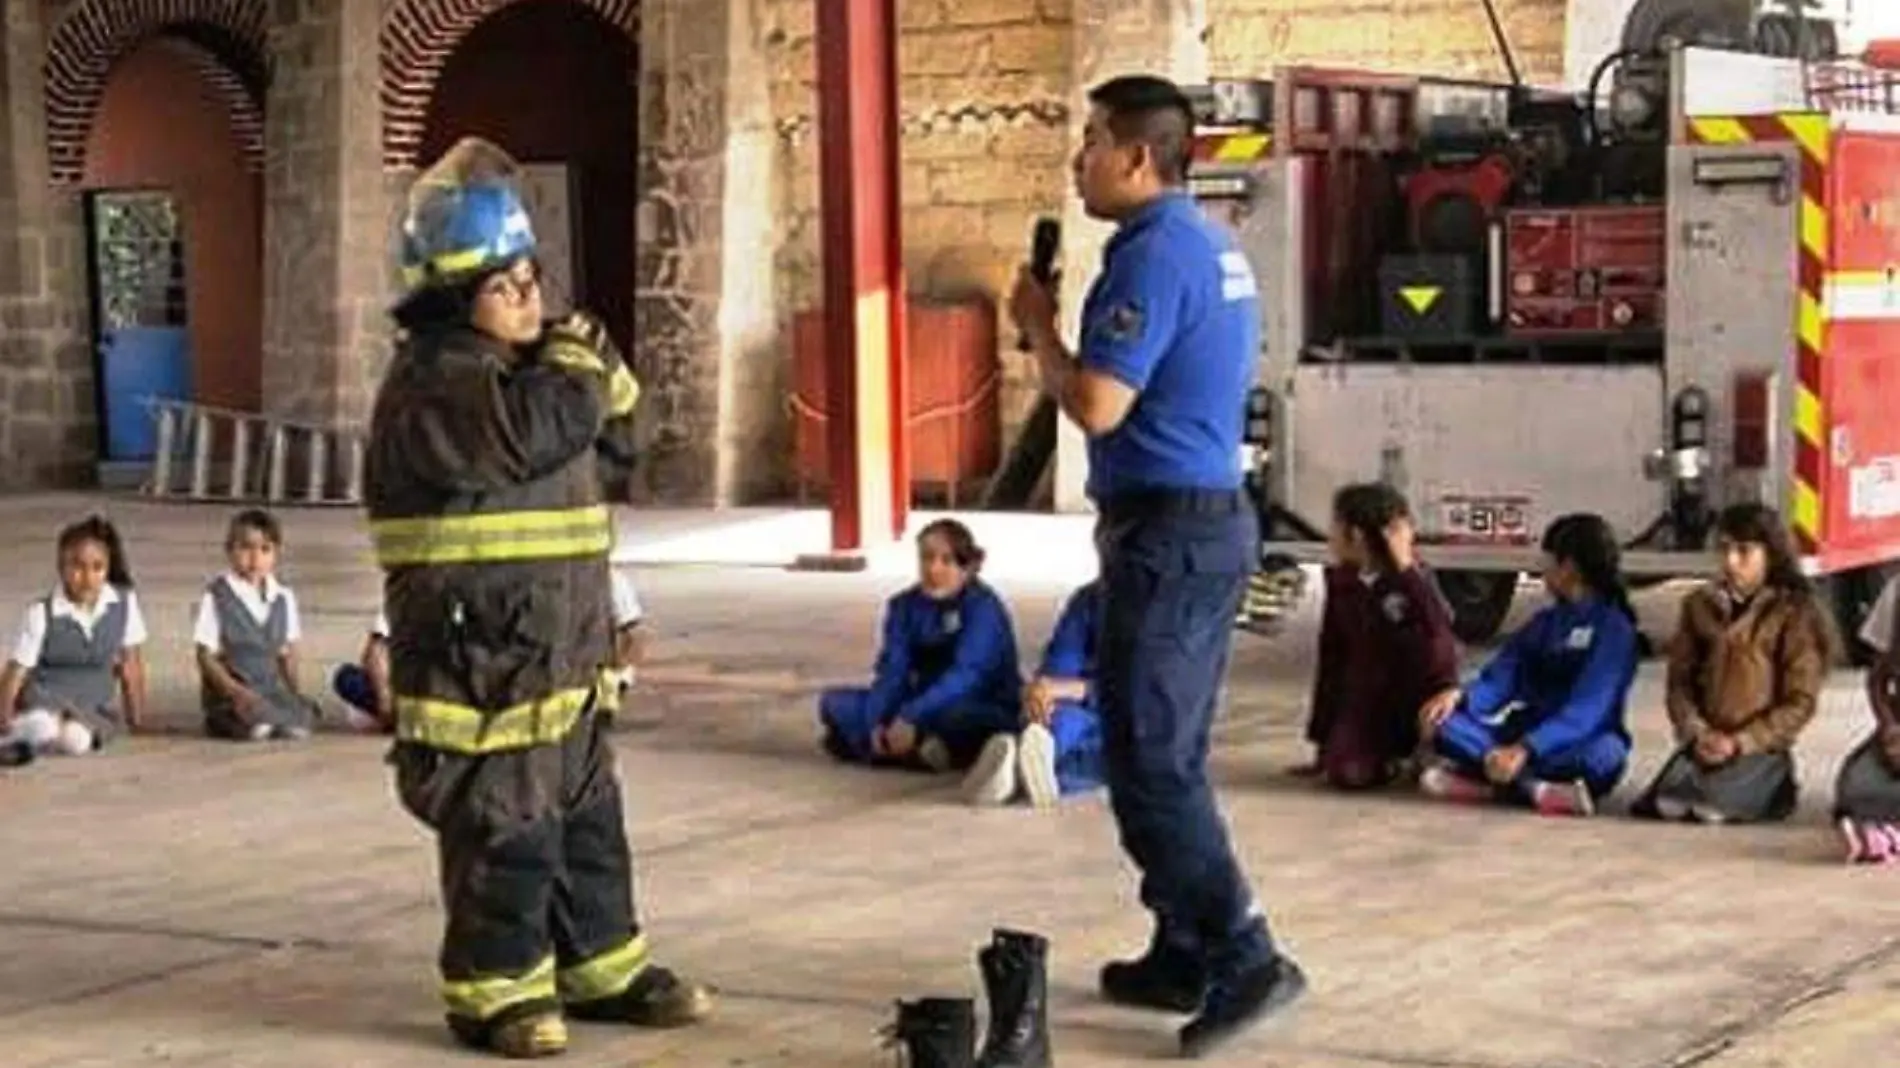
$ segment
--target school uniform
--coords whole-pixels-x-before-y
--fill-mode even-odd
[[[366,664],[346,663],[338,666],[332,680],[334,693],[352,710],[351,725],[358,730],[376,730],[393,734],[393,720],[386,724],[379,719],[375,689]],[[370,640],[386,644],[389,637],[389,624],[386,612],[379,612],[369,631]]]
[[[266,737],[297,737],[307,734],[315,724],[315,705],[291,690],[279,663],[283,651],[301,639],[300,617],[294,591],[271,576],[266,578],[262,589],[234,574],[227,574],[211,581],[199,603],[194,632],[195,645],[218,656],[237,681],[257,694],[262,702],[248,720],[238,714],[230,699],[201,677],[201,698],[207,735],[232,740],[256,740]]]
[[[1860,823],[1900,825],[1900,771],[1888,764],[1879,744],[1879,735],[1877,730],[1852,751],[1839,770],[1835,790],[1835,817]],[[1900,632],[1900,577],[1888,582],[1867,617],[1859,634],[1859,639],[1883,658],[1892,656],[1895,636]]]
[[[1458,685],[1458,652],[1449,612],[1426,571],[1416,567],[1392,574],[1336,565],[1325,569],[1325,595],[1316,674],[1306,738],[1316,747],[1318,768],[1330,784],[1350,788],[1380,785],[1390,780],[1397,765],[1418,750],[1418,711],[1431,696]]]
[[[1461,776],[1484,780],[1484,757],[1494,749],[1511,744],[1524,747],[1529,757],[1510,791],[1517,800],[1529,800],[1537,784],[1583,784],[1593,799],[1607,795],[1623,777],[1632,745],[1626,724],[1626,699],[1640,659],[1636,626],[1616,603],[1593,597],[1574,602],[1559,601],[1539,612],[1507,641],[1463,690],[1459,705],[1433,735],[1433,747]]]
[[[78,755],[99,749],[124,732],[127,723],[118,701],[120,686],[118,669],[125,653],[145,643],[149,633],[134,591],[107,585],[92,606],[79,606],[58,590],[30,604],[24,612],[10,658],[26,674],[12,728],[0,744],[24,746],[33,751]]]
[[[898,763],[929,766],[934,770],[968,767],[988,738],[1000,732],[1013,731],[1020,721],[1021,675],[1013,626],[1007,607],[989,585],[973,578],[953,597],[937,601],[915,586],[887,601],[880,649],[870,687],[830,689],[821,694],[819,712],[824,748],[839,760],[854,763]],[[919,738],[919,752],[901,761],[888,761],[874,754],[872,741],[875,730],[900,718],[914,725]]]
[[[1689,594],[1683,601],[1678,629],[1670,644],[1666,704],[1679,747],[1633,808],[1638,816],[1723,822],[1763,822],[1784,819],[1795,809],[1798,792],[1793,748],[1799,734],[1814,717],[1829,666],[1825,626],[1820,607],[1812,598],[1766,588],[1743,600],[1719,583],[1710,583]],[[1736,737],[1740,755],[1717,767],[1704,766],[1694,755],[1695,741],[1713,730]]]
[[[1092,791],[1104,785],[1101,726],[1094,685],[1101,591],[1098,581],[1077,588],[1065,601],[1037,672],[1037,678],[1083,682],[1087,688],[1082,698],[1058,699],[1046,724],[1028,723],[1015,735],[1000,733],[986,741],[963,784],[966,798],[977,805],[1005,805],[1020,793],[1034,806],[1045,807],[1066,796]]]

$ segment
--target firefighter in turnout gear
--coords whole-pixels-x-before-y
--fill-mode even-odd
[[[615,761],[602,728],[603,672],[612,660],[609,565],[613,529],[597,483],[595,442],[605,420],[630,414],[638,387],[600,324],[584,316],[543,324],[533,233],[507,155],[488,143],[468,138],[420,178],[411,194],[400,243],[406,295],[396,308],[399,345],[374,406],[366,469],[370,529],[385,581],[397,740],[390,757],[403,807],[436,833],[447,922],[439,961],[450,1029],[464,1042],[518,1059],[562,1053],[567,1044],[565,1017],[663,1027],[693,1023],[711,1011],[711,993],[654,963],[633,907],[631,863]]]

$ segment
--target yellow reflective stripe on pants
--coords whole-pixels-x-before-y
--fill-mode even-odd
[[[450,701],[398,694],[394,698],[398,738],[443,750],[472,755],[555,743],[566,737],[599,695],[597,685],[557,691],[547,697],[491,712]]]
[[[616,996],[624,992],[647,967],[649,962],[648,944],[644,934],[634,936],[617,948],[601,953],[586,961],[559,970],[557,980],[561,1000],[571,1003],[595,1001]]]
[[[369,526],[378,561],[381,566],[437,565],[563,558],[607,553],[613,545],[611,514],[605,505],[593,505],[575,508],[468,515],[373,520]]]
[[[441,988],[444,1001],[452,1015],[476,1021],[487,1020],[513,1006],[533,1001],[555,1001],[558,996],[555,959],[550,956],[528,972],[518,977],[495,977],[456,981],[444,980]]]

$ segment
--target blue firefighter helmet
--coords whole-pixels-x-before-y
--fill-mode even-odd
[[[418,178],[410,193],[400,236],[400,257],[404,286],[410,291],[454,285],[534,253],[537,241],[517,184],[515,163],[500,148],[478,138],[464,138]]]

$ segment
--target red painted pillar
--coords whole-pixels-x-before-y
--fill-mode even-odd
[[[908,519],[909,483],[908,396],[901,235],[896,0],[818,0],[816,25],[826,383],[832,553],[853,554],[901,538]]]

